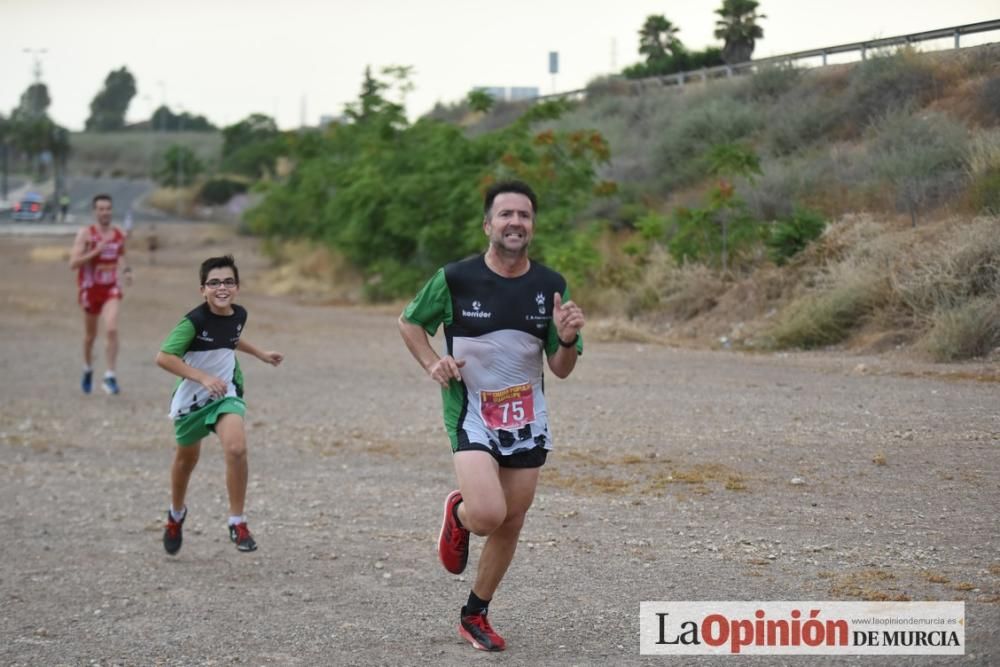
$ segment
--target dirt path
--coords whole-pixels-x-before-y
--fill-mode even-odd
[[[435,543],[441,500],[454,483],[437,392],[405,352],[395,328],[396,309],[309,306],[262,295],[262,261],[252,241],[212,227],[162,225],[155,266],[138,248],[133,251],[137,282],[122,308],[121,396],[81,395],[78,386],[80,322],[71,280],[52,238],[0,238],[0,664],[470,664],[667,664],[637,655],[640,600],[764,600],[897,599],[966,601],[968,654],[954,659],[842,659],[849,664],[999,664],[1000,660],[1000,383],[974,381],[983,368],[920,366],[824,355],[743,356],[591,341],[573,378],[548,382],[557,442],[512,568],[490,611],[511,649],[496,660],[475,653],[456,636],[457,611],[470,586],[469,578],[448,576],[436,562]],[[285,352],[287,361],[278,370],[245,358],[251,473],[249,516],[261,547],[254,555],[238,554],[226,540],[222,457],[215,442],[206,447],[191,488],[185,546],[177,558],[166,557],[160,543],[173,441],[166,413],[171,379],[152,362],[160,341],[197,299],[196,263],[222,251],[234,251],[241,265],[250,341]],[[794,658],[792,664],[836,664],[829,659]],[[669,664],[707,664],[689,658]]]

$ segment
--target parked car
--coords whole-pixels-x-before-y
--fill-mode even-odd
[[[28,193],[23,196],[14,205],[12,211],[13,220],[34,222],[43,220],[47,210],[45,197],[36,193]]]

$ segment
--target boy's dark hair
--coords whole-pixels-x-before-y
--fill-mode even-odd
[[[98,201],[105,200],[112,204],[113,202],[111,195],[106,193],[99,193],[92,198],[92,208],[95,208]]]
[[[516,180],[507,180],[495,183],[486,191],[484,199],[484,214],[489,217],[494,200],[499,194],[508,193],[515,193],[524,195],[529,199],[532,205],[533,214],[537,215],[538,210],[537,197],[531,187],[522,181]]]
[[[232,269],[237,285],[239,284],[239,272],[234,258],[231,254],[218,257],[211,257],[205,260],[201,265],[199,274],[201,286],[205,284],[209,272],[215,269],[224,268],[228,267]]]

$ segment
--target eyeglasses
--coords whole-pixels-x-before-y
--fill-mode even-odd
[[[221,286],[225,286],[227,288],[232,288],[237,286],[238,284],[236,280],[232,278],[228,278],[223,280],[216,279],[212,279],[205,282],[204,286],[211,289],[217,289]]]

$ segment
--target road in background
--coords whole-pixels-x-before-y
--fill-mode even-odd
[[[121,225],[127,212],[131,210],[134,224],[184,221],[178,218],[144,206],[144,199],[156,186],[151,180],[80,177],[73,177],[68,180],[68,193],[70,198],[69,219],[65,222],[46,221],[33,223],[13,223],[9,213],[0,214],[0,235],[66,235],[75,233],[79,226],[91,221],[91,204],[94,194],[103,193],[111,195],[114,205],[114,222]],[[12,179],[10,189],[12,195],[16,188],[23,188],[27,182],[23,179]],[[53,201],[53,207],[58,216],[58,203]]]
[[[158,211],[146,209],[142,205],[142,200],[156,187],[152,181],[144,179],[140,180],[82,177],[69,178],[68,190],[70,201],[70,212],[77,221],[89,219],[92,197],[99,193],[108,193],[113,199],[116,223],[122,221],[126,213],[132,209],[134,222],[158,222],[170,220],[172,216],[168,216]]]

